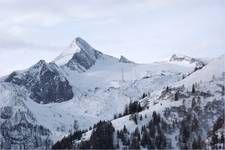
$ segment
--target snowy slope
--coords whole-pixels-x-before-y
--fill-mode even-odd
[[[81,89],[92,89],[96,87],[102,87],[106,88],[111,87],[116,81],[119,84],[120,81],[124,80],[127,82],[132,82],[136,80],[138,80],[145,76],[152,74],[161,73],[161,71],[184,74],[188,72],[190,72],[195,68],[191,67],[187,67],[174,64],[162,63],[142,64],[122,63],[118,61],[119,60],[110,56],[104,55],[102,59],[101,57],[92,68],[81,74],[77,73],[66,68],[65,67],[65,71],[72,83],[73,81],[75,86],[77,83]]]
[[[195,69],[196,65],[184,65],[179,62],[174,63],[168,62],[161,62],[149,64],[139,64],[131,62],[126,59],[126,61],[107,55],[101,53],[93,48],[81,38],[76,38],[69,47],[52,62],[48,63],[41,61],[35,65],[25,70],[17,72],[5,77],[1,78],[0,83],[0,107],[13,106],[14,114],[20,110],[25,108],[36,121],[28,120],[31,125],[41,125],[50,131],[49,138],[54,142],[60,139],[73,130],[73,126],[74,120],[77,120],[81,129],[86,129],[100,120],[112,120],[114,114],[122,112],[126,104],[133,100],[138,100],[145,93],[149,94],[147,99],[142,101],[148,103],[151,109],[143,112],[149,114],[154,110],[164,110],[166,106],[173,105],[180,105],[180,102],[172,103],[165,101],[161,106],[157,99],[160,95],[163,88],[167,86],[172,86],[176,83],[185,84],[193,80],[197,81],[196,77],[200,76],[209,71],[218,71],[214,66],[219,66],[224,59],[224,55],[220,60],[216,60],[196,72],[182,80],[184,76],[191,73]],[[113,125],[119,129],[124,123],[133,127],[133,122],[127,121],[126,117],[113,121]],[[47,95],[45,103],[36,100],[31,96],[34,92],[38,95]],[[49,100],[49,93],[56,95],[63,91],[65,93],[69,91],[69,95],[74,95],[67,98],[68,94],[62,94]],[[21,103],[14,105],[15,95],[23,95],[21,99]],[[0,118],[1,123],[7,120],[7,119]],[[41,133],[40,137],[45,138]],[[8,119],[13,120],[13,116]],[[20,145],[21,143],[16,144]]]
[[[165,94],[165,89],[156,89],[161,92],[155,92],[159,95],[149,96],[143,99],[144,101],[148,101],[148,108],[140,112],[137,116],[143,116],[143,120],[138,120],[138,124],[135,124],[133,120],[130,119],[132,115],[128,115],[111,121],[116,131],[124,130],[123,129],[125,125],[130,134],[137,128],[141,131],[143,125],[148,125],[149,120],[151,120],[153,111],[155,111],[160,114],[167,124],[174,128],[170,132],[167,136],[168,140],[172,142],[170,148],[175,149],[180,148],[179,138],[180,126],[181,122],[185,119],[185,115],[181,111],[183,108],[194,116],[198,118],[199,116],[199,122],[200,126],[198,131],[191,133],[193,137],[189,139],[189,142],[193,142],[194,138],[198,135],[203,139],[207,139],[209,133],[212,129],[214,124],[218,118],[223,115],[224,108],[225,102],[225,97],[221,92],[221,88],[225,83],[224,72],[225,74],[224,65],[225,57],[222,55],[212,61],[202,69],[195,72],[181,81],[176,80],[169,83],[173,84],[166,84],[172,87],[170,92]],[[91,130],[84,134],[80,141],[76,141],[75,143],[80,143],[82,141],[89,141],[93,130]],[[177,101],[174,100],[174,94],[178,89],[183,98]],[[190,85],[196,83],[196,91],[200,91],[196,93],[187,92],[192,90]],[[199,108],[197,109],[193,109],[193,98],[199,99],[198,100],[197,104]],[[165,116],[165,112],[169,112],[169,116]],[[143,82],[141,86],[146,86]],[[115,140],[119,142],[119,139]],[[122,146],[121,143],[118,145]],[[74,145],[76,148],[76,144]]]
[[[205,82],[213,80],[213,78],[221,78],[222,76],[225,77],[225,55],[223,55],[218,58],[216,58],[210,62],[210,63],[200,70],[197,71],[192,74],[179,83],[180,85],[185,84],[185,85],[189,84],[190,85],[196,82]]]
[[[76,43],[76,39],[74,39],[68,47],[64,50],[63,51],[60,55],[55,58],[53,62],[60,66],[65,64],[73,57],[74,53],[80,52],[80,48],[78,47]]]
[[[175,64],[148,64],[150,65],[132,64],[120,63],[117,59],[107,56],[102,59],[98,60],[95,66],[83,73],[80,73],[65,69],[66,76],[73,88],[74,98],[68,102],[58,103],[52,103],[45,105],[37,104],[31,101],[27,102],[28,107],[32,109],[34,114],[39,122],[51,130],[56,138],[55,139],[61,138],[71,130],[73,124],[73,120],[78,120],[79,124],[82,129],[86,129],[88,128],[99,120],[104,120],[112,119],[114,114],[122,111],[125,105],[129,103],[130,101],[138,98],[145,92],[151,90],[153,95],[153,90],[159,89],[171,83],[181,79],[182,74],[192,70],[194,68],[186,68],[174,65]],[[121,67],[124,71],[124,77],[125,81],[122,81],[121,72]],[[142,77],[147,75],[152,76],[146,79]]]

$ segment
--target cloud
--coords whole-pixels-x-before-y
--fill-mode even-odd
[[[55,56],[72,41],[75,36],[80,36],[87,40],[92,45],[105,53],[116,56],[124,55],[138,62],[150,62],[174,53],[179,52],[189,55],[217,56],[225,50],[224,36],[225,16],[224,12],[225,6],[225,0],[62,0],[0,0],[0,54],[4,53],[10,57],[15,54],[15,64],[18,60],[17,57],[22,50],[33,52],[34,54],[38,53],[37,58],[42,59],[48,54],[52,57]],[[25,54],[24,58],[33,63]]]

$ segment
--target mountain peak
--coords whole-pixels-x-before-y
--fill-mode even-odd
[[[102,55],[103,54],[92,47],[84,40],[80,38],[76,38],[76,44],[79,48],[79,52],[74,53],[72,57],[65,65],[66,66],[71,70],[77,70],[79,72],[83,72],[91,67],[96,63],[97,59],[101,57]]]
[[[91,57],[95,57],[96,53],[97,50],[95,49],[83,39],[79,37],[78,37],[74,40],[76,40],[76,44],[80,49],[80,50],[85,52],[85,53]]]
[[[84,39],[80,37],[76,37],[74,40],[76,44],[76,45],[80,46],[84,46],[85,45],[91,47]]]
[[[131,61],[127,58],[123,56],[121,56],[119,60],[119,62],[126,63],[133,63],[135,62]]]
[[[195,68],[199,69],[205,66],[206,64],[201,60],[197,58],[190,57],[185,55],[181,55],[173,54],[169,60],[169,62],[176,63],[180,63],[188,65],[195,65]]]
[[[77,49],[77,42],[76,44],[77,39],[76,41],[77,38],[76,38],[70,43],[71,44],[67,47],[73,49],[73,50]],[[65,51],[65,50],[64,49],[64,51]]]
[[[77,39],[82,39],[80,38],[75,38],[69,45],[69,46],[64,49],[60,55],[55,58],[53,62],[54,62],[58,65],[61,66],[65,64],[72,58],[75,53],[80,52],[80,49],[77,44]]]
[[[72,70],[76,70],[80,72],[80,71],[82,72],[94,65],[96,61],[103,54],[95,49],[83,39],[80,37],[76,37],[71,43],[59,56],[55,58],[53,62],[58,65],[61,66],[65,66]]]
[[[34,65],[32,66],[35,68],[39,67],[40,66],[47,65],[46,61],[45,60],[41,60],[39,61]]]
[[[176,61],[181,60],[179,61],[186,60],[186,61],[192,59],[191,57],[184,55],[173,54],[170,59],[169,61]]]
[[[90,48],[91,47],[85,40],[80,37],[78,37],[74,38],[74,39],[68,47],[69,49],[73,49],[74,54],[76,52],[78,51],[76,50],[80,50],[81,47],[85,47],[85,46]],[[68,51],[66,49],[63,51]]]

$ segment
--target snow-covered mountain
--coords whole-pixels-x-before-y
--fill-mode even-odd
[[[142,109],[132,112],[130,107],[121,112],[121,115],[108,122],[100,122],[91,129],[83,133],[80,137],[74,136],[72,141],[73,145],[69,148],[101,148],[105,146],[111,146],[118,149],[126,149],[130,148],[135,149],[139,148],[144,149],[175,149],[179,148],[186,149],[201,149],[205,148],[216,149],[224,149],[224,138],[225,134],[224,123],[225,89],[224,91],[225,81],[225,70],[224,66],[225,54],[212,61],[202,69],[195,72],[186,78],[182,80],[174,82],[168,86],[159,90],[154,95],[148,94],[137,100],[142,104]],[[109,136],[100,136],[100,134],[104,134],[106,132],[113,137],[111,145],[103,142],[110,141]],[[61,146],[70,147],[58,142],[54,147],[56,148]],[[64,142],[70,142],[70,138],[64,138]],[[113,132],[110,133],[110,127]],[[95,139],[99,136],[97,141]]]
[[[91,67],[95,64],[97,59],[101,58],[102,54],[102,53],[98,51],[93,48],[84,40],[78,37],[71,43],[69,47],[62,52],[59,56],[55,58],[54,62],[60,66],[64,65],[69,68],[69,69],[78,71],[80,72],[90,68]]]
[[[65,76],[63,75],[62,71],[56,64],[52,63],[47,63],[43,60],[39,61],[39,62],[28,69],[24,71],[20,72],[13,72],[3,81],[26,87],[28,91],[29,90],[30,94],[30,98],[39,103],[61,102],[64,101],[71,99],[73,96],[72,88]]]
[[[173,54],[169,61],[169,62],[174,63],[176,63],[186,65],[194,65],[196,68],[196,70],[199,69],[203,68],[207,63],[207,61],[204,61],[200,59],[194,58],[187,56],[183,55],[179,55]]]
[[[49,148],[54,143],[75,130],[73,127],[78,125],[80,129],[87,129],[96,123],[101,120],[111,120],[114,127],[119,130],[126,124],[131,132],[138,126],[129,120],[129,115],[124,116],[117,119],[113,119],[115,114],[118,114],[124,111],[124,107],[132,101],[139,101],[144,108],[139,114],[145,114],[149,116],[154,110],[158,113],[162,114],[166,108],[180,107],[182,103],[181,100],[173,102],[172,98],[181,85],[185,86],[180,92],[186,99],[187,107],[189,107],[189,102],[193,95],[188,95],[187,91],[194,83],[198,83],[199,90],[210,91],[213,96],[207,97],[205,104],[208,102],[214,102],[214,98],[220,100],[218,92],[222,86],[216,86],[219,84],[223,85],[224,78],[222,78],[224,59],[224,55],[206,64],[199,60],[187,57],[181,60],[174,56],[167,62],[160,62],[149,64],[138,64],[131,61],[123,56],[119,59],[105,54],[93,48],[84,40],[80,38],[76,38],[56,59],[49,63],[42,60],[36,64],[25,70],[19,71],[15,71],[7,76],[0,78],[0,106],[1,114],[0,123],[1,127],[0,138],[1,148],[5,149],[22,148]],[[83,135],[82,139],[87,141],[92,130]],[[183,65],[183,60],[195,65]],[[147,117],[142,125],[148,122],[152,117]],[[164,92],[166,87],[170,87],[169,93]],[[219,111],[215,118],[220,114]],[[178,146],[173,145],[174,149]],[[197,71],[195,67],[199,67]]]

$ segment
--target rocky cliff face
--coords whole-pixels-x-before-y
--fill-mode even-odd
[[[5,79],[5,82],[8,82],[13,83],[17,85],[26,87],[30,92],[30,98],[39,103],[45,103],[43,104],[54,102],[62,102],[71,99],[73,96],[72,88],[65,76],[61,73],[60,74],[60,69],[57,65],[53,63],[49,63],[49,64],[42,60],[30,68],[26,71],[21,73],[14,72],[8,76],[9,77]]]
[[[0,90],[2,98],[4,98],[5,102],[5,103],[0,104],[0,149],[38,149],[36,148],[45,149],[49,149],[52,144],[53,143],[50,137],[51,137],[51,131],[43,126],[38,124],[31,110],[29,110],[25,103],[26,99],[26,95],[27,91],[24,89],[20,89],[18,85],[13,85],[10,83],[2,83],[0,86]]]
[[[180,56],[175,54],[173,55],[172,56],[169,61],[172,62],[185,62],[190,64],[194,64],[196,68],[197,69],[195,70],[200,69],[206,65],[204,62],[199,59],[190,57],[188,56]]]
[[[29,111],[17,111],[13,117],[13,115],[9,117],[9,116],[6,118],[2,116],[1,120],[2,118],[1,125],[1,132],[2,138],[0,138],[0,148],[3,149],[30,149],[41,148],[45,149],[46,148],[50,148],[52,142],[49,136],[50,136],[51,132],[47,129],[40,125],[34,124],[32,123],[34,122],[29,122],[27,118],[31,118]],[[4,106],[2,112],[2,113],[6,114],[5,110]]]
[[[87,42],[80,38],[76,38],[76,43],[80,50],[79,52],[74,53],[72,59],[68,61],[69,62],[65,65],[72,70],[84,71],[88,69],[94,65],[97,59],[99,59],[102,55],[102,53],[96,50],[90,46]]]

